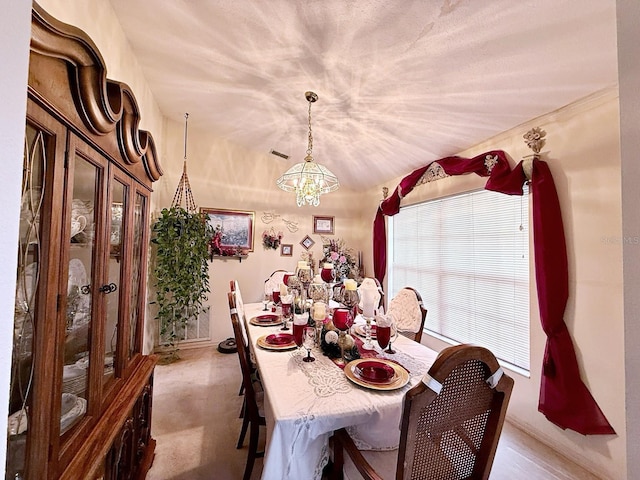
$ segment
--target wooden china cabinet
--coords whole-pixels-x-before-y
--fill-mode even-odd
[[[104,61],[90,38],[77,28],[58,22],[35,4],[33,8],[18,263],[11,384],[6,479],[50,480],[55,479],[143,479],[153,459],[155,443],[150,433],[154,356],[142,355],[151,184],[162,175],[151,134],[138,129],[139,112],[135,97],[127,85],[107,79]]]

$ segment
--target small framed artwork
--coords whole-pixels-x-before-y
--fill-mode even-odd
[[[281,244],[280,253],[281,256],[292,256],[293,246],[292,244]]]
[[[254,221],[255,213],[252,211],[243,211],[201,207],[200,211],[208,216],[208,221],[213,227],[221,232],[221,248],[234,248],[241,249],[246,252],[252,252],[254,249]]]
[[[313,216],[313,234],[334,234],[334,216]]]
[[[315,242],[312,238],[307,235],[307,236],[304,237],[300,243],[306,250],[309,250],[315,243]]]

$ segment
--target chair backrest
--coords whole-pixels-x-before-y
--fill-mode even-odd
[[[388,314],[392,316],[398,328],[399,333],[417,342],[421,341],[422,334],[427,313],[427,309],[424,307],[421,296],[413,287],[404,287],[399,291],[389,303]]]
[[[240,321],[241,330],[244,340],[244,345],[247,346],[248,344],[248,338],[246,330],[246,319],[245,315],[244,304],[241,293],[238,281],[236,280],[230,280],[230,291],[235,293],[235,303],[238,314]]]
[[[485,348],[471,345],[458,345],[442,351],[421,383],[412,388],[405,396],[401,425],[401,433],[396,479],[414,478],[446,480],[461,479],[488,479],[497,447],[513,385],[513,379],[504,374],[493,354]]]
[[[276,270],[264,281],[265,287],[265,292],[271,292],[275,289],[278,289],[280,284],[283,283],[284,275],[288,273],[287,270]]]
[[[231,320],[239,358],[241,369],[247,409],[253,415],[258,415],[258,407],[256,401],[255,391],[253,386],[252,371],[250,360],[249,346],[243,335],[243,325],[244,319],[240,317],[237,307],[237,292],[228,292],[228,300]]]

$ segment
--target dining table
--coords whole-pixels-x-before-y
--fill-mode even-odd
[[[363,356],[390,360],[393,365],[399,365],[406,378],[403,386],[395,387],[359,381],[347,372],[335,361],[324,355],[319,347],[312,348],[311,353],[316,360],[312,362],[302,361],[307,354],[305,348],[266,349],[264,339],[269,335],[283,333],[281,325],[271,325],[255,320],[266,314],[262,303],[244,304],[246,328],[253,358],[257,366],[264,391],[267,432],[262,480],[319,480],[330,456],[329,438],[335,430],[346,427],[360,449],[375,450],[390,450],[398,448],[403,399],[407,391],[421,381],[437,357],[437,352],[400,334],[393,344],[394,354],[384,352],[377,344],[373,351],[363,352]],[[363,319],[357,318],[354,327],[363,323]]]

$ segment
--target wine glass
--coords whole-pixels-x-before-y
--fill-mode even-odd
[[[293,321],[293,332],[294,340],[297,346],[300,347],[303,345],[304,330],[308,324],[308,316],[305,314],[294,314]]]
[[[308,327],[304,327],[303,336],[303,344],[307,352],[307,356],[302,360],[306,362],[311,362],[315,361],[315,358],[311,356],[311,349],[314,347],[316,338],[316,332],[315,328],[306,326]]]
[[[292,314],[292,302],[293,298],[292,295],[286,295],[283,297],[281,297],[282,312],[283,320],[283,325],[281,330],[289,330],[288,322],[291,318]]]
[[[395,354],[397,352],[396,351],[392,349],[392,342],[396,340],[398,337],[398,331],[396,325],[392,322],[390,326],[390,332],[388,348],[384,351],[387,353],[391,354]],[[377,330],[377,334],[379,337],[379,333],[378,331],[380,327],[378,325]]]
[[[359,296],[357,290],[353,289],[345,289],[343,293],[341,302],[344,306],[348,308],[352,317],[351,322],[352,324],[358,314],[356,309],[358,305],[359,301]]]
[[[323,281],[329,284],[334,283],[335,281],[335,271],[332,263],[324,263],[323,267],[321,270],[320,274]]]
[[[276,305],[280,304],[280,293],[279,286],[278,288],[274,288],[272,292],[273,302],[274,300],[274,305]]]
[[[381,326],[378,324],[376,329],[376,333],[377,341],[383,351],[389,344],[391,333],[391,326],[389,325],[385,326]]]

